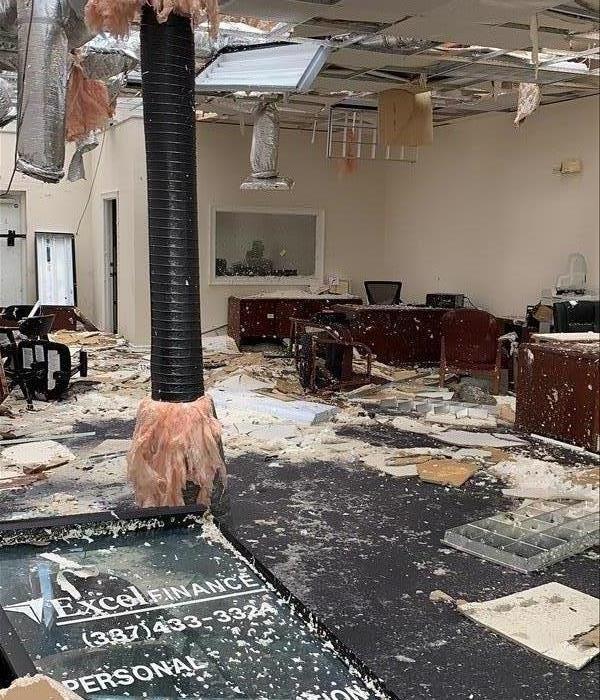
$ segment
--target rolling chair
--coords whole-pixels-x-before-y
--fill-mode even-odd
[[[553,330],[558,333],[581,332],[600,332],[600,301],[580,300],[582,301],[568,301],[558,302],[553,305]]]
[[[369,305],[399,305],[401,302],[400,296],[402,287],[402,282],[396,281],[365,281],[364,284]]]

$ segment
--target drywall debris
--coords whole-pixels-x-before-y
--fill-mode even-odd
[[[581,669],[599,653],[598,647],[582,645],[579,641],[581,634],[588,632],[599,624],[600,601],[594,597],[555,582],[550,583],[490,601],[458,604],[457,610],[465,616],[510,640],[549,659],[575,669]]]
[[[481,411],[475,414],[470,413],[476,409],[462,409],[454,413],[447,412],[441,414],[436,411],[427,413],[424,419],[428,422],[435,423],[442,425],[460,427],[469,429],[484,428],[488,429],[497,427],[497,419],[493,416],[488,416],[486,411]]]
[[[300,437],[301,434],[298,426],[292,423],[275,423],[252,430],[248,433],[248,437],[259,442],[272,443]]]
[[[572,472],[574,468],[550,461],[519,456],[510,461],[502,461],[489,468],[489,473],[501,479],[511,487],[502,493],[509,497],[525,498],[585,500],[598,502],[600,495],[597,481],[589,483],[577,481],[577,473]]]
[[[498,420],[502,421],[509,424],[514,424],[516,415],[515,411],[511,405],[504,404],[499,406],[497,416]]]
[[[457,487],[461,486],[477,472],[479,467],[472,462],[461,462],[450,459],[444,459],[440,460],[430,460],[417,466],[419,478],[423,481],[446,486],[453,486]]]
[[[452,454],[454,459],[461,460],[470,459],[487,460],[492,459],[493,455],[492,450],[484,450],[476,448],[461,448]]]
[[[102,333],[99,331],[82,331],[58,330],[49,335],[50,340],[69,346],[92,347],[97,350],[113,348],[118,344],[124,344],[123,339],[109,334]]]
[[[439,400],[448,401],[452,399],[454,395],[454,392],[449,390],[427,390],[423,391],[419,391],[416,397],[421,398],[437,399]]]
[[[237,355],[241,354],[236,344],[234,339],[227,335],[211,336],[204,335],[202,338],[203,353],[209,355],[214,354]]]
[[[411,477],[418,476],[418,470],[416,464],[411,464],[409,465],[400,466],[386,465],[380,470],[392,476],[401,477]]]
[[[5,491],[22,488],[33,484],[39,481],[44,481],[47,477],[42,473],[33,474],[4,478],[0,478],[0,491]]]
[[[259,380],[245,373],[241,373],[239,374],[235,374],[214,384],[214,388],[225,391],[236,392],[250,392],[262,389],[270,389],[274,388],[274,384]]]
[[[397,429],[401,431],[411,432],[417,434],[435,434],[437,440],[439,432],[440,435],[445,429],[440,426],[433,424],[430,425],[416,419],[405,416],[398,416],[392,420],[391,424]]]
[[[46,441],[32,442],[5,448],[0,454],[3,459],[22,467],[28,467],[55,463],[59,461],[65,462],[75,460],[76,456],[69,448],[55,441]]]
[[[42,675],[38,675],[30,677],[28,676],[15,680],[7,690],[0,690],[0,700],[82,700],[80,696],[75,694],[60,683]]]
[[[299,424],[316,425],[328,421],[337,413],[338,409],[333,406],[305,401],[296,401],[286,402],[271,397],[243,391],[237,392],[225,391],[217,389],[211,389],[208,393],[212,396],[216,409],[243,409],[257,413],[264,413],[281,420],[294,422]]]
[[[600,625],[596,625],[593,629],[585,633],[577,635],[573,638],[572,642],[578,646],[585,647],[593,647],[600,648]]]
[[[502,495],[508,498],[548,500],[577,500],[575,501],[586,500],[579,497],[575,496],[573,490],[567,488],[563,489],[559,488],[518,487],[509,489],[502,489]]]
[[[431,602],[438,603],[443,603],[451,605],[455,605],[457,603],[453,597],[441,590],[434,590],[429,594],[429,598]]]
[[[593,467],[574,474],[570,477],[571,484],[589,486],[595,488],[600,488],[600,467]]]
[[[128,452],[131,446],[131,439],[106,439],[93,448],[88,452],[88,456],[92,457],[101,456],[121,454]]]
[[[436,435],[436,439],[449,444],[453,444],[459,446],[486,447],[514,447],[528,444],[526,442],[512,435],[506,434],[492,434],[485,432],[472,432],[460,430],[449,430]]]

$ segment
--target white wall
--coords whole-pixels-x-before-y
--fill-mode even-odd
[[[238,127],[200,124],[198,130],[198,173],[200,249],[203,308],[203,321],[206,328],[213,328],[226,322],[226,303],[229,295],[253,293],[251,287],[231,287],[209,286],[210,205],[263,207],[323,209],[325,213],[325,244],[324,267],[325,275],[336,272],[343,279],[350,279],[353,291],[361,293],[363,280],[380,274],[383,259],[384,193],[383,169],[377,164],[366,163],[355,175],[340,176],[335,165],[326,159],[325,137],[319,136],[313,146],[308,132],[282,130],[280,152],[280,174],[296,179],[293,192],[240,192],[239,185],[250,172],[249,161],[251,130],[242,135]]]
[[[597,98],[590,98],[543,107],[517,130],[512,126],[512,114],[497,114],[460,121],[455,125],[434,129],[434,146],[421,150],[416,166],[389,165],[386,180],[386,256],[388,277],[404,280],[403,299],[423,302],[425,293],[432,291],[465,292],[476,303],[499,315],[523,315],[527,304],[538,302],[541,290],[552,286],[556,276],[564,270],[569,252],[582,252],[587,258],[591,286],[598,286],[599,233],[598,170],[599,131]],[[582,158],[583,174],[570,176],[553,174],[552,168],[566,158]]]
[[[498,314],[522,315],[526,304],[537,301],[542,288],[550,287],[564,267],[568,253],[578,250],[586,255],[592,284],[598,285],[598,103],[592,98],[542,108],[516,132],[508,114],[486,116],[435,129],[435,145],[423,150],[416,166],[388,163],[362,164],[357,174],[342,177],[326,158],[323,136],[312,146],[309,133],[282,130],[280,172],[297,180],[293,193],[240,192],[239,183],[249,173],[250,128],[244,136],[237,126],[198,124],[198,196],[203,328],[210,329],[225,324],[228,295],[249,294],[262,289],[246,286],[215,286],[209,284],[209,241],[211,206],[324,209],[325,215],[325,274],[334,272],[351,280],[353,291],[361,293],[363,279],[398,278],[404,281],[403,299],[422,301],[428,291],[465,291],[475,302]],[[104,223],[102,197],[117,194],[119,201],[119,328],[135,345],[149,343],[149,295],[146,178],[142,121],[132,117],[107,131],[104,144],[86,157],[87,181],[46,185],[17,175],[12,189],[25,193],[28,240],[28,284],[30,301],[35,297],[34,230],[74,231],[88,198],[99,154],[102,158],[76,242],[79,306],[100,326],[104,320]],[[0,186],[6,187],[14,158],[14,134],[0,131]],[[553,175],[553,166],[570,157],[582,157],[584,172],[576,176]]]
[[[361,294],[363,280],[380,274],[383,259],[384,201],[383,169],[377,164],[367,164],[353,176],[341,177],[334,166],[326,160],[324,138],[320,135],[312,146],[309,133],[283,130],[281,135],[280,172],[297,180],[293,192],[240,192],[240,182],[249,174],[250,128],[242,135],[238,126],[199,124],[197,146],[201,293],[203,329],[209,330],[224,325],[227,320],[227,298],[234,294],[244,295],[262,291],[261,287],[209,285],[211,206],[234,207],[258,207],[323,209],[325,213],[325,247],[324,264],[325,274],[336,271],[342,279],[351,279],[353,291]],[[145,165],[142,156],[136,158],[135,267],[141,277],[135,281],[136,317],[135,331],[127,335],[136,344],[148,343],[149,336],[149,318],[147,220],[145,193]],[[143,143],[140,123],[139,142],[143,151]]]

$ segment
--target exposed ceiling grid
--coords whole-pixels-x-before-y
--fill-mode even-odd
[[[326,121],[328,107],[346,96],[375,104],[377,93],[395,87],[404,87],[414,91],[429,89],[433,91],[434,119],[438,124],[471,114],[514,110],[519,82],[538,82],[542,87],[542,103],[548,103],[597,93],[599,84],[598,0],[592,0],[426,0],[243,0],[221,0],[222,11],[234,16],[248,16],[287,23],[291,39],[314,38],[328,42],[333,48],[330,58],[313,85],[310,96],[291,95],[282,109],[283,122],[289,116],[291,125],[311,127],[316,115]],[[541,52],[539,69],[532,63],[530,26],[533,15],[537,15]],[[229,101],[229,116],[235,120],[237,95]]]

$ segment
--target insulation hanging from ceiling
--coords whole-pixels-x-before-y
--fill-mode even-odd
[[[534,83],[519,83],[517,113],[513,124],[517,127],[539,107],[541,99],[541,91],[540,86]]]
[[[73,63],[67,87],[66,112],[66,122],[65,137],[66,141],[75,141],[95,130],[104,128],[113,113],[107,87],[103,81],[90,79],[86,76],[79,64]]]
[[[88,0],[85,13],[86,22],[91,29],[97,32],[105,31],[117,37],[123,37],[128,35],[130,26],[138,17],[145,0]],[[206,18],[208,22],[210,34],[214,37],[218,34],[219,14],[219,5],[218,0],[148,0],[147,4],[151,5],[154,9],[159,23],[164,23],[172,12],[191,19],[193,24],[198,24]]]

